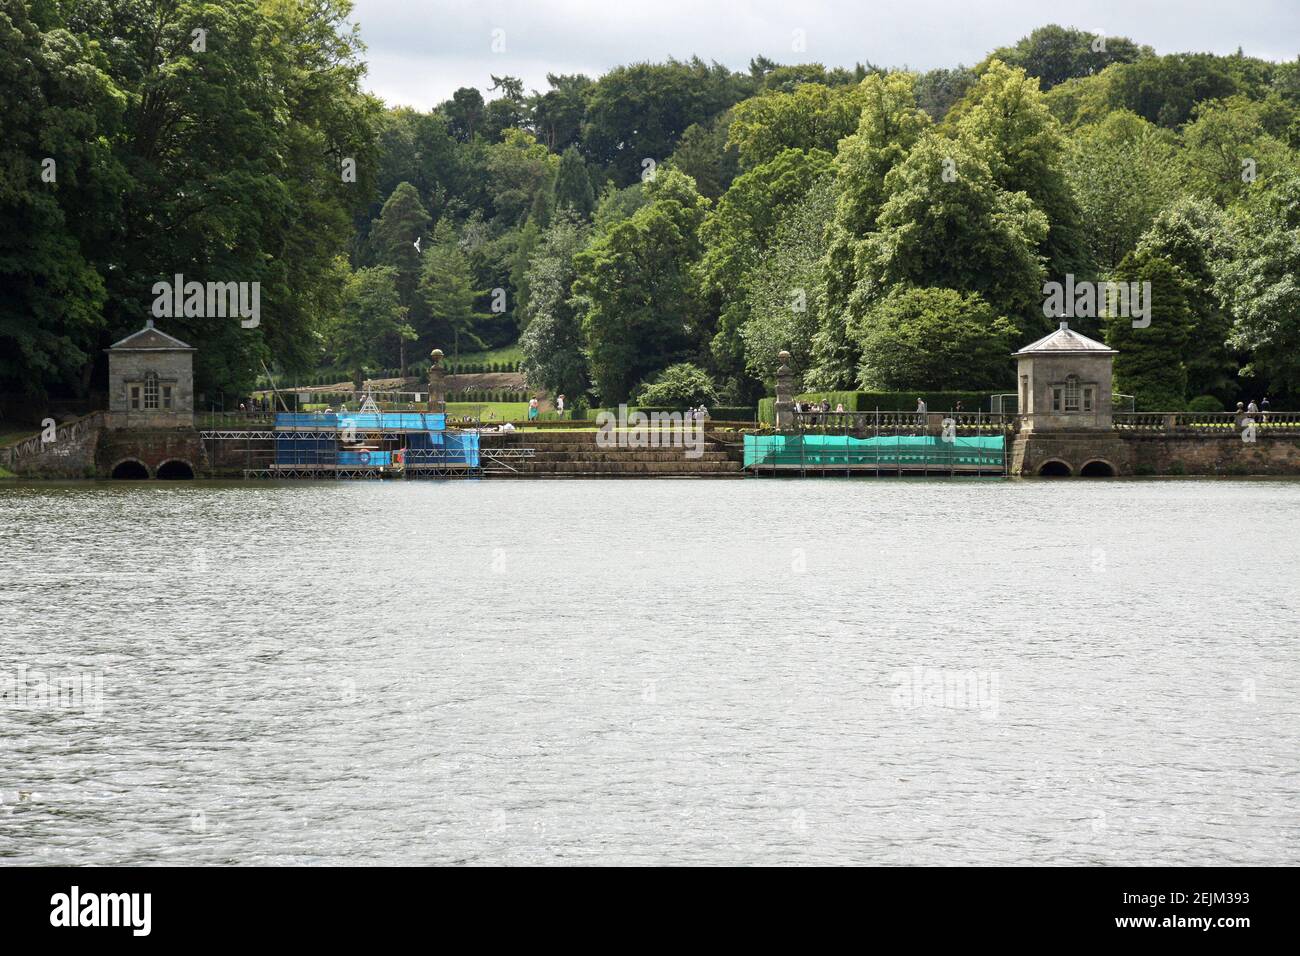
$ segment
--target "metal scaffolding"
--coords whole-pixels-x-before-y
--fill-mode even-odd
[[[242,472],[244,479],[325,480],[357,480],[447,478],[518,474],[521,461],[535,457],[533,448],[477,448],[474,454],[475,463],[466,462],[466,452],[460,447],[412,447],[409,441],[412,431],[323,428],[314,430],[224,429],[200,431],[204,444],[213,443],[209,460],[216,462],[218,443],[230,443],[236,455],[242,450],[244,459]],[[387,447],[373,449],[381,461],[373,465],[363,462],[339,462],[339,454],[369,455],[371,449],[355,451],[340,447],[344,440],[355,447],[373,444]],[[277,461],[282,442],[301,442],[305,447],[294,452],[292,463]],[[449,430],[446,434],[453,437],[468,434],[460,430]],[[330,448],[312,447],[330,443]]]

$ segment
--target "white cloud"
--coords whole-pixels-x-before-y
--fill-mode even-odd
[[[430,108],[464,85],[487,90],[491,74],[521,76],[527,89],[546,89],[547,72],[599,74],[620,63],[697,56],[744,70],[751,57],[762,54],[780,62],[820,61],[828,66],[851,66],[857,61],[919,69],[975,63],[994,47],[1010,44],[1034,28],[1052,22],[1126,36],[1164,52],[1192,50],[1229,53],[1241,46],[1249,54],[1276,59],[1294,59],[1300,46],[1300,5],[1293,0],[1257,0],[1227,4],[1220,0],[1159,0],[1140,4],[1127,0],[1077,0],[1066,5],[1034,0],[889,0],[885,2],[762,0],[621,0],[355,0],[354,14],[368,48],[368,88],[390,103]],[[795,29],[806,31],[807,52],[793,53],[790,40]],[[505,52],[492,52],[492,30],[505,30]]]

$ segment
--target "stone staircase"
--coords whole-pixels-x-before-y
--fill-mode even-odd
[[[596,431],[552,431],[538,430],[506,434],[488,433],[480,437],[481,450],[532,448],[533,458],[512,459],[507,462],[517,473],[491,471],[492,477],[539,478],[636,478],[659,477],[694,478],[743,478],[743,449],[740,434],[725,432],[706,433],[702,453],[691,458],[692,448],[668,446],[671,431],[651,432],[660,441],[657,447],[599,447]]]

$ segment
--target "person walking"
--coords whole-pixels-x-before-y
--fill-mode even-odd
[[[531,421],[537,420],[539,413],[539,405],[537,397],[530,398],[528,413],[528,419]]]
[[[558,414],[562,417],[564,412],[565,400],[565,396],[561,394],[557,396],[556,403],[556,409]]]
[[[1270,407],[1269,397],[1265,396],[1260,405],[1263,421],[1267,421]]]

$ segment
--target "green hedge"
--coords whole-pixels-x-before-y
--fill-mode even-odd
[[[468,389],[448,392],[448,401],[463,402],[507,403],[522,402],[528,402],[532,396],[528,392],[521,391],[494,389]]]
[[[839,405],[851,412],[891,411],[914,411],[917,397],[923,398],[931,412],[951,411],[959,400],[965,412],[989,411],[991,396],[996,393],[985,392],[912,390],[904,392],[862,392],[838,391],[797,394],[796,401],[813,402],[829,401],[832,411]],[[762,398],[758,404],[759,421],[764,424],[773,424],[775,398]]]
[[[521,361],[472,362],[446,362],[446,369],[448,374],[468,374],[499,373],[503,372],[516,373],[521,372]]]

